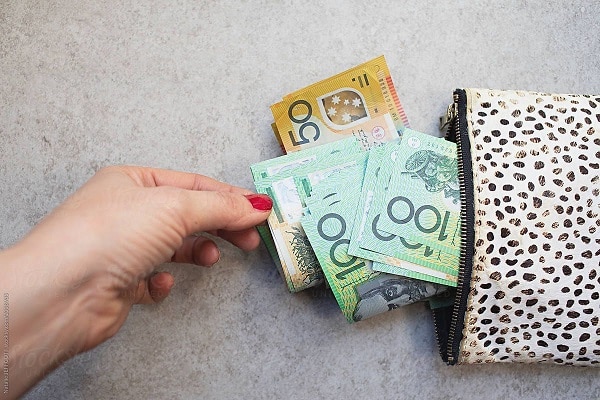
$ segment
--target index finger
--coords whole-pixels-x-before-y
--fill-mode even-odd
[[[243,194],[249,194],[254,193],[247,189],[231,185],[199,174],[163,169],[132,166],[125,166],[122,170],[143,186],[147,187],[162,186],[170,186],[190,190],[200,191],[204,190],[209,191],[220,191]]]

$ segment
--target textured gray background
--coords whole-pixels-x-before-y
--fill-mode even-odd
[[[198,172],[245,187],[253,188],[248,165],[280,154],[270,128],[270,105],[285,94],[384,53],[412,127],[437,134],[437,120],[450,100],[453,88],[466,86],[547,91],[600,93],[600,4],[596,1],[459,1],[455,2],[389,1],[247,1],[225,2],[188,0],[120,1],[48,1],[0,0],[0,247],[9,246],[102,166],[121,163],[136,164]],[[29,393],[28,399],[249,398],[506,398],[600,398],[599,371],[560,367],[512,365],[445,367],[437,353],[431,316],[420,303],[357,324],[347,325],[333,298],[320,290],[292,295],[286,291],[264,247],[249,255],[224,243],[222,260],[211,271],[180,264],[163,266],[177,277],[172,296],[159,306],[135,308],[121,332],[107,343],[64,364]]]

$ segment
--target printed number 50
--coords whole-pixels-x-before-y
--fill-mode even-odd
[[[288,131],[291,141],[294,146],[297,146],[310,143],[310,139],[306,138],[305,131],[307,128],[311,128],[315,131],[312,140],[312,141],[316,141],[320,136],[320,132],[319,128],[317,124],[309,121],[309,120],[312,115],[312,108],[310,104],[305,100],[296,100],[289,106],[288,111],[288,116],[293,123],[301,124],[298,130],[298,134],[299,140],[297,140],[295,136],[293,131]],[[295,117],[292,112],[295,107],[301,105],[306,106],[306,116],[300,119]]]

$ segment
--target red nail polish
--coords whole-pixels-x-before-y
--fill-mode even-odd
[[[254,209],[262,211],[268,211],[272,209],[273,203],[269,196],[259,194],[252,194],[244,196],[249,200],[252,205]]]

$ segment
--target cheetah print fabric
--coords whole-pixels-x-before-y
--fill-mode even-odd
[[[473,267],[458,363],[518,362],[546,362],[568,365],[597,365],[600,361],[600,168],[600,96],[558,95],[517,91],[497,91],[470,89],[467,93],[467,119],[470,136],[474,185],[475,235]]]

